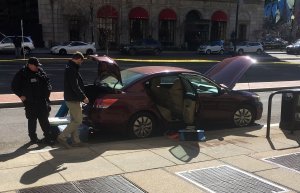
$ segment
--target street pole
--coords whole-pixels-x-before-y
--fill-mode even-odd
[[[239,0],[237,0],[236,11],[236,17],[235,24],[234,39],[234,43],[233,41],[234,45],[234,54],[236,54],[236,47],[237,39],[238,27],[238,23],[239,9],[239,2],[240,4]]]

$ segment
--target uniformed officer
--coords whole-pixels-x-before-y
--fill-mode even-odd
[[[11,87],[13,92],[20,98],[23,103],[25,107],[25,114],[28,121],[28,131],[31,143],[45,143],[51,145],[55,144],[52,138],[50,129],[50,125],[48,120],[49,114],[51,108],[49,104],[49,98],[52,87],[49,79],[44,71],[41,67],[39,60],[35,57],[29,57],[27,64],[23,68],[18,71],[13,79]],[[39,140],[36,133],[37,121],[38,120],[43,131],[44,135],[44,139]]]

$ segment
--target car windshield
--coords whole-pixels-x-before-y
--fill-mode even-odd
[[[108,77],[102,80],[102,83],[106,84],[110,87],[119,90],[125,87],[133,82],[138,79],[139,79],[146,75],[145,74],[140,73],[126,69],[121,71],[121,75],[123,84],[122,84],[115,78],[111,76]]]

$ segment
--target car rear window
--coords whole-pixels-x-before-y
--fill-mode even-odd
[[[135,81],[145,76],[145,74],[140,73],[126,69],[121,71],[121,74],[123,85],[115,78],[111,76],[106,78],[102,80],[102,82],[107,84],[110,87],[118,90],[123,88]]]

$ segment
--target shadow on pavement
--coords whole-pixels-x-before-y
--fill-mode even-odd
[[[32,148],[28,148],[33,145],[29,142],[25,144],[18,148],[14,151],[10,153],[2,154],[0,154],[0,162],[4,162],[9,160],[14,159],[27,153],[31,151],[38,150],[40,150],[44,148],[46,146],[42,144],[33,144],[37,147]]]
[[[286,148],[276,148],[272,140],[272,137],[268,138],[267,139],[270,145],[273,150],[284,150],[298,148],[300,147],[300,142],[299,135],[296,135],[297,130],[296,132],[292,132],[287,130],[283,130],[283,134],[284,134],[287,140],[290,140],[295,142],[296,144],[293,146]]]

